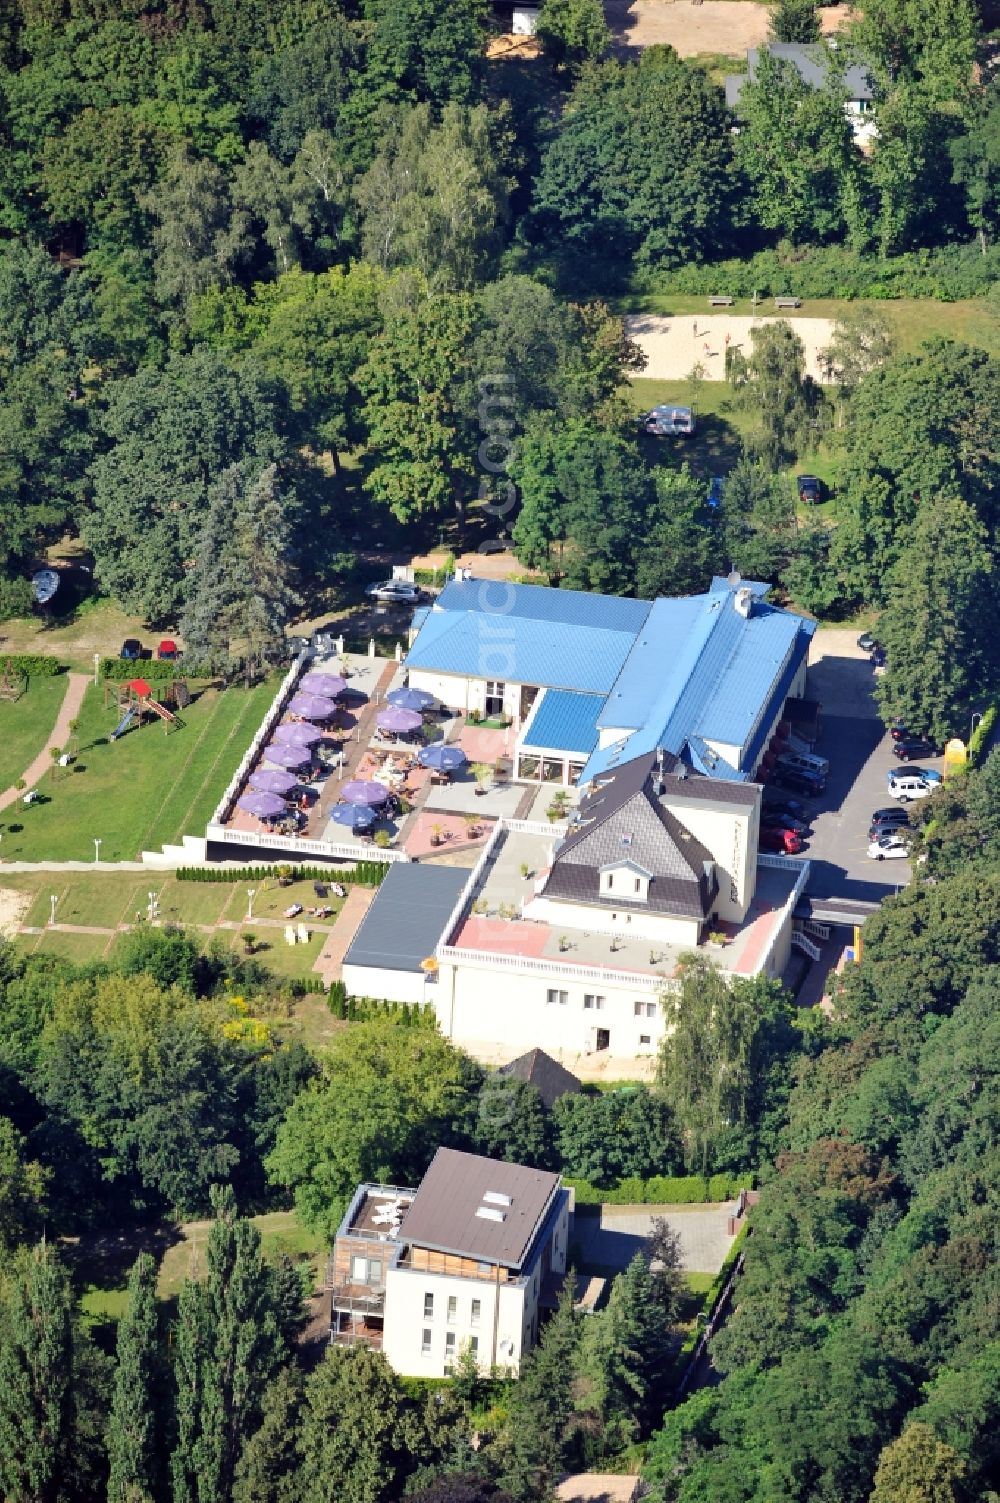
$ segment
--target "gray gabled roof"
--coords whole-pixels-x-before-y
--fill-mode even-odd
[[[561,1184],[558,1174],[439,1147],[405,1215],[397,1239],[421,1247],[520,1270],[532,1246],[536,1234]]]
[[[754,78],[761,53],[766,51],[775,59],[787,62],[794,66],[805,84],[816,89],[824,87],[831,67],[838,67],[838,61],[823,44],[773,43],[764,48],[752,48],[747,51],[748,73],[727,76],[725,82],[727,107],[736,109],[745,82]],[[871,78],[863,65],[852,63],[842,67],[841,79],[848,98],[855,100],[871,100],[874,96]]]
[[[499,1073],[510,1076],[534,1087],[538,1092],[544,1107],[549,1110],[559,1098],[566,1094],[580,1092],[582,1082],[543,1050],[535,1048],[500,1067]]]
[[[603,870],[629,863],[651,873],[648,894],[636,907],[699,917],[707,912],[715,892],[712,855],[661,802],[657,792],[658,768],[655,753],[627,763],[581,801],[571,829],[556,851],[543,895],[621,908],[632,906],[618,894],[604,896],[599,879]]]

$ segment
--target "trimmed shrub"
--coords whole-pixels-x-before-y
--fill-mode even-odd
[[[373,861],[363,861],[350,868],[339,868],[331,866],[287,867],[290,881],[306,880],[346,886],[358,885],[376,887],[380,885],[388,869],[388,863]],[[178,867],[173,875],[180,881],[219,883],[244,882],[260,882],[277,876],[281,864],[235,868],[208,866],[202,867]]]
[[[52,677],[64,673],[67,669],[56,658],[41,654],[12,654],[9,658],[13,672],[26,674],[30,677]],[[7,665],[8,657],[0,653],[3,666]]]
[[[753,1176],[749,1174],[740,1175],[718,1174],[707,1178],[703,1176],[656,1176],[649,1179],[629,1178],[610,1188],[601,1188],[579,1178],[564,1175],[564,1185],[574,1188],[577,1205],[680,1204],[718,1203],[734,1199],[742,1188],[752,1189]]]
[[[984,713],[978,725],[970,738],[968,749],[969,762],[974,766],[979,764],[990,741],[996,724],[997,716],[997,706],[990,706]]]
[[[119,658],[106,657],[101,661],[100,674],[103,679],[115,682],[123,682],[136,678],[142,678],[150,682],[158,682],[167,681],[175,678],[192,676],[191,665],[180,662],[155,659],[126,660]]]

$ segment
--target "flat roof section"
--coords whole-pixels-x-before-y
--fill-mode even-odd
[[[539,1225],[560,1182],[556,1174],[440,1147],[422,1181],[398,1235],[398,1240],[443,1253],[449,1253],[520,1270]]]
[[[421,971],[421,962],[434,954],[448,919],[469,876],[467,869],[421,863],[401,864],[390,867],[344,959],[343,964],[413,972]]]

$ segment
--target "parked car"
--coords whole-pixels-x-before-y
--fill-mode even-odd
[[[771,822],[776,818],[786,817],[800,820],[806,823],[810,822],[812,816],[808,805],[784,793],[781,789],[769,786],[763,789],[761,820],[766,818]]]
[[[887,859],[906,859],[909,855],[908,845],[904,837],[898,833],[890,833],[870,842],[868,849],[868,857],[881,861]]]
[[[935,756],[939,754],[939,749],[929,738],[917,737],[905,737],[893,742],[893,753],[900,761],[912,761],[929,756]]]
[[[871,632],[865,631],[857,638],[857,646],[861,651],[869,654],[876,649],[879,645],[876,639]]]
[[[365,593],[367,597],[386,602],[415,603],[420,600],[422,592],[415,584],[402,580],[389,580],[367,586]]]
[[[512,547],[512,540],[508,537],[499,537],[483,540],[477,547],[477,552],[482,555],[488,555],[497,554],[509,551]]]
[[[804,474],[796,477],[800,502],[804,504],[817,504],[822,501],[824,488],[822,480],[818,477],[811,475]]]
[[[918,766],[907,768],[907,775],[921,778],[935,786],[943,782],[941,773],[934,769]],[[891,783],[902,775],[899,768],[891,767],[887,773],[887,782]]]
[[[798,854],[802,848],[802,838],[794,829],[778,826],[767,826],[761,828],[758,844],[760,849],[780,852],[786,854]]]
[[[877,644],[872,650],[870,656],[870,662],[872,667],[876,674],[884,673],[887,665],[887,655],[885,650],[881,645]]]
[[[176,643],[171,639],[164,639],[159,642],[157,653],[158,660],[174,661],[180,658],[181,652]]]
[[[898,776],[889,780],[888,789],[888,796],[902,803],[929,796],[935,789],[937,785],[927,781],[923,778],[914,776],[908,773],[903,773]]]
[[[760,828],[784,828],[791,829],[802,836],[808,834],[809,824],[805,821],[784,811],[778,812],[763,810],[760,821]]]
[[[894,741],[912,739],[916,733],[909,732],[902,721],[896,720],[890,724],[889,729],[891,737]]]
[[[709,508],[715,510],[721,507],[723,498],[723,481],[722,477],[714,476],[711,481],[710,487],[706,499],[706,503]]]
[[[137,660],[141,657],[142,649],[141,643],[136,639],[126,639],[122,645],[120,653],[120,658],[126,660]]]
[[[875,811],[872,817],[867,837],[871,841],[893,832],[904,831],[909,828],[909,821],[907,811],[900,805]]]
[[[695,431],[695,419],[691,408],[669,404],[659,404],[641,417],[640,426],[643,431],[654,436],[692,436]]]
[[[785,789],[811,797],[815,797],[822,793],[825,787],[825,778],[817,774],[799,770],[789,767],[783,767],[779,764],[772,775],[773,782]]]
[[[778,766],[808,772],[815,776],[825,778],[829,772],[829,763],[827,759],[814,754],[789,750],[780,752],[776,760]]]

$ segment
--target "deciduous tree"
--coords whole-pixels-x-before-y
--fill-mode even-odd
[[[143,1503],[156,1497],[156,1426],[159,1398],[156,1391],[157,1365],[156,1263],[148,1254],[140,1254],[129,1275],[127,1308],[118,1322],[115,1375],[105,1441],[109,1461],[108,1503]]]

